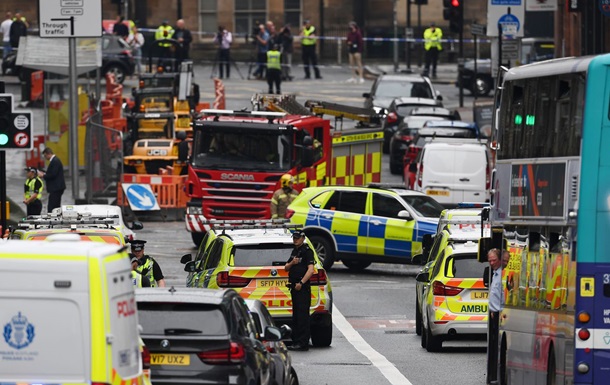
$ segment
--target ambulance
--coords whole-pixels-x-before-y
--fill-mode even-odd
[[[143,372],[143,362],[148,354],[141,350],[134,293],[131,277],[131,268],[125,247],[94,242],[67,241],[65,235],[56,240],[23,242],[10,240],[0,243],[0,323],[3,332],[0,338],[0,383],[4,384],[139,385],[151,384]]]

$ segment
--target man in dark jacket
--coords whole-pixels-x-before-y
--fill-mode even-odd
[[[190,30],[186,29],[185,25],[185,21],[183,19],[179,19],[176,23],[176,27],[174,31],[173,38],[177,40],[182,46],[182,50],[179,56],[179,63],[190,58],[189,53],[190,49],[190,45],[192,41],[192,35]]]
[[[43,155],[48,162],[49,162],[46,173],[39,171],[38,175],[44,179],[46,183],[47,190],[49,193],[47,212],[51,213],[54,208],[61,207],[61,198],[66,188],[63,165],[60,159],[53,153],[52,149],[47,147],[43,151]]]
[[[9,34],[10,36],[10,43],[13,48],[17,48],[19,44],[20,36],[27,36],[27,25],[24,19],[19,12],[17,12],[13,21],[11,25]]]

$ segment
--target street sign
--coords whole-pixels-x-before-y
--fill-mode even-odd
[[[158,203],[150,185],[146,184],[125,184],[122,184],[123,190],[132,210],[137,211],[149,211],[160,210]]]
[[[481,24],[472,24],[471,27],[471,34],[477,36],[486,36],[486,26]]]
[[[80,37],[100,37],[102,33],[102,7],[101,0],[39,0],[39,25],[40,37],[53,38]]]
[[[519,59],[519,40],[513,39],[515,40],[502,40],[502,61],[515,60]]]
[[[499,36],[500,28],[502,28],[502,35],[510,35],[513,37],[524,37],[525,4],[525,0],[488,0],[487,15],[487,36],[492,37]]]
[[[526,0],[526,11],[556,11],[558,7],[557,4],[557,0]]]
[[[30,150],[33,148],[32,133],[33,122],[32,121],[32,113],[29,111],[17,111],[13,110],[13,94],[0,94],[0,151],[11,150]]]

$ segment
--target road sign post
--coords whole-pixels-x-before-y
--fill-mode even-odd
[[[69,53],[70,57],[69,74],[70,90],[69,117],[69,147],[70,173],[72,177],[72,195],[75,200],[79,199],[78,140],[78,123],[79,119],[78,112],[77,82],[76,47],[76,37],[101,37],[102,31],[102,7],[101,0],[39,0],[39,33],[41,38],[69,38]]]

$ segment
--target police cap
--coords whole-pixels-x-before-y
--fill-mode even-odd
[[[302,230],[295,230],[292,235],[293,238],[300,238],[305,237],[305,232]]]
[[[131,241],[131,247],[132,251],[140,251],[144,249],[144,244],[147,242],[143,240],[133,240],[135,241]]]
[[[33,167],[27,167],[26,166],[25,171],[30,172],[38,173],[36,172],[38,172],[37,168]]]

